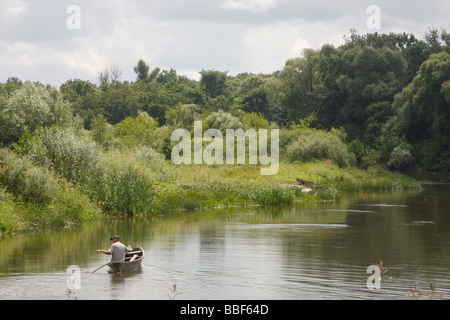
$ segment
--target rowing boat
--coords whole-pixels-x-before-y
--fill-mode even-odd
[[[125,260],[120,262],[110,264],[110,272],[119,273],[127,273],[136,271],[141,267],[141,263],[144,257],[144,250],[141,248],[133,248],[132,250],[127,253],[126,252]]]

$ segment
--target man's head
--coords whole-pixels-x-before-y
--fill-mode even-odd
[[[120,239],[120,237],[116,235],[110,238],[110,241],[111,239],[113,243],[115,243],[119,241]]]

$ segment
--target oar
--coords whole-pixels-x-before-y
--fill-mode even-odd
[[[104,267],[110,264],[110,262],[107,262],[107,263],[97,269],[92,272],[93,273],[94,273]]]

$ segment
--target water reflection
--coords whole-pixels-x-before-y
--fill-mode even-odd
[[[440,292],[450,297],[449,250],[450,246],[449,186],[426,186],[422,191],[378,192],[348,194],[337,203],[306,203],[287,208],[266,208],[228,209],[175,213],[165,216],[115,220],[89,225],[79,229],[23,235],[0,242],[0,299],[7,299],[17,295],[25,298],[65,299],[65,269],[70,265],[79,265],[82,271],[82,288],[77,294],[79,299],[167,299],[174,295],[185,299],[403,299],[416,281],[423,287],[428,287],[430,282],[434,282]],[[130,275],[109,275],[104,270],[91,274],[94,270],[106,262],[104,255],[96,255],[95,249],[110,247],[109,236],[119,233],[125,245],[142,246],[146,252],[141,271]],[[382,289],[377,292],[369,291],[365,285],[368,275],[365,269],[381,260],[388,269],[388,277],[383,278]],[[46,288],[36,289],[36,282],[46,281]],[[178,292],[171,292],[175,283]]]

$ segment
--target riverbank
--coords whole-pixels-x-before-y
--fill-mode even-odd
[[[342,168],[329,160],[301,163],[281,162],[278,174],[273,176],[260,176],[260,166],[250,165],[187,165],[175,166],[172,162],[156,158],[137,157],[132,154],[124,154],[116,152],[104,153],[97,159],[80,164],[68,171],[72,164],[68,163],[53,163],[34,161],[13,151],[1,150],[0,159],[0,236],[15,233],[48,228],[63,228],[101,219],[110,215],[149,215],[189,209],[240,206],[289,206],[297,202],[328,201],[338,200],[342,191],[380,190],[391,190],[420,187],[416,180],[403,175],[379,169],[362,170],[352,167]],[[297,179],[307,181],[305,187],[312,190],[306,192],[300,187]]]

